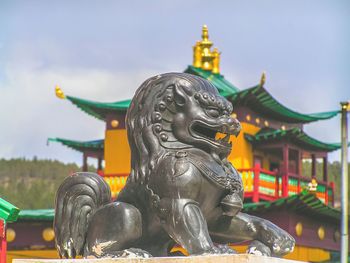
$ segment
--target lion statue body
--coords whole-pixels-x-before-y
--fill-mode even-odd
[[[221,96],[211,83],[199,77],[183,73],[167,73],[146,80],[137,91],[128,110],[126,118],[128,137],[131,153],[131,172],[125,186],[114,202],[110,201],[110,189],[103,179],[92,173],[77,173],[65,180],[57,191],[54,228],[57,248],[62,257],[73,257],[77,255],[101,257],[110,256],[124,256],[129,253],[141,256],[168,256],[172,247],[176,244],[182,245],[191,255],[236,253],[226,244],[252,240],[247,253],[281,256],[292,251],[295,243],[294,239],[287,233],[269,221],[240,212],[243,205],[243,186],[239,174],[227,159],[232,149],[231,136],[237,136],[241,128],[240,123],[230,116],[233,109],[231,103]]]

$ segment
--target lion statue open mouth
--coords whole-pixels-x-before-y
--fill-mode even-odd
[[[231,103],[221,96],[211,83],[199,77],[183,73],[168,73],[153,77],[145,81],[137,91],[128,110],[126,120],[129,144],[131,149],[131,173],[125,186],[115,202],[110,202],[110,189],[102,178],[92,173],[77,173],[65,180],[57,192],[55,218],[54,224],[57,248],[62,257],[73,257],[77,255],[102,257],[107,256],[122,256],[126,253],[142,256],[168,256],[172,247],[177,243],[194,255],[236,253],[226,244],[251,240],[248,253],[281,256],[293,250],[295,241],[288,233],[266,220],[245,214],[240,211],[243,205],[243,186],[239,174],[227,159],[232,149],[231,136],[237,136],[241,130],[240,122],[231,116],[233,109]]]

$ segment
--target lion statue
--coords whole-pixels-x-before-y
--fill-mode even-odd
[[[131,172],[125,186],[115,201],[111,201],[110,188],[101,177],[93,173],[77,173],[65,179],[57,193],[54,226],[57,249],[61,257],[92,256],[98,257],[134,255],[139,256],[169,256],[171,248],[176,244],[180,245],[192,255],[236,253],[226,244],[251,240],[247,253],[281,256],[293,250],[295,241],[288,233],[266,220],[240,212],[243,206],[243,186],[238,172],[227,159],[232,147],[230,136],[239,134],[241,127],[239,122],[231,116],[233,107],[217,90],[209,81],[193,75],[182,73],[168,73],[153,77],[145,81],[136,92],[126,115],[128,139],[131,150]]]

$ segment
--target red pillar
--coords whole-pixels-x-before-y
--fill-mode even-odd
[[[301,176],[302,172],[302,155],[300,150],[298,150],[297,153],[298,162],[297,165],[298,165],[297,170],[297,174],[300,176]],[[297,188],[297,192],[300,193],[301,191],[300,178],[299,176],[298,181]]]
[[[253,190],[253,195],[252,199],[253,203],[255,203],[259,202],[259,182],[260,172],[261,166],[260,168],[260,163],[256,163],[254,167],[254,173]]]
[[[288,183],[289,175],[288,177],[289,169],[289,149],[287,144],[286,143],[283,147],[283,163],[282,180],[282,197],[288,197]]]
[[[323,157],[323,181],[327,183],[328,183],[328,160],[327,156],[325,157]]]
[[[6,235],[6,226],[5,222],[1,219],[0,220],[0,263],[5,263],[6,261],[6,252],[7,248]]]

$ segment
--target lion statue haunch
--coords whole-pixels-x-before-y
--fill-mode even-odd
[[[237,136],[241,128],[240,123],[231,116],[232,106],[209,81],[193,75],[182,73],[169,73],[153,77],[145,81],[137,91],[128,110],[126,119],[129,145],[131,149],[131,173],[124,188],[114,203],[110,199],[110,189],[102,178],[92,173],[77,173],[65,179],[57,193],[54,225],[57,249],[62,257],[73,257],[77,255],[101,257],[130,255],[143,256],[171,256],[170,249],[177,243],[187,250],[191,255],[236,253],[226,244],[252,240],[247,253],[281,256],[293,250],[295,242],[290,235],[269,221],[240,212],[243,199],[243,188],[239,173],[227,159],[232,147],[230,140],[231,135]]]

